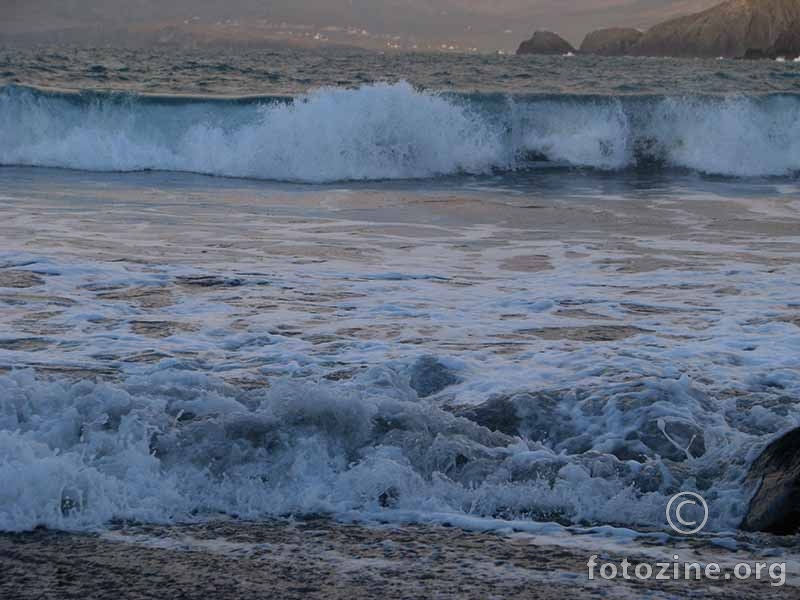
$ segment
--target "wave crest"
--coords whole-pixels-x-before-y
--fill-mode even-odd
[[[0,93],[0,164],[57,167],[99,171],[165,170],[261,179],[319,183],[332,181],[425,178],[461,174],[483,174],[540,167],[585,167],[605,170],[675,168],[728,176],[794,176],[800,169],[800,97],[789,95],[753,97],[621,97],[459,95],[421,92],[406,83],[370,85],[357,89],[322,89],[294,99],[260,99],[248,102],[201,99],[157,99],[115,94],[51,94],[28,88],[6,87]]]

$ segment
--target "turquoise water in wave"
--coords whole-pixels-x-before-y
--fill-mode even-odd
[[[157,170],[304,183],[399,180],[504,174],[510,178],[538,169],[586,169],[605,172],[633,171],[687,173],[739,178],[774,177],[795,179],[800,167],[800,62],[618,58],[387,54],[347,51],[243,51],[238,53],[93,49],[0,50],[0,166],[55,167],[110,172]]]

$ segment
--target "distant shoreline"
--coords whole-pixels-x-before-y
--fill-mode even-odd
[[[531,38],[522,42],[516,54],[556,54],[577,53],[610,56],[625,56],[691,58],[795,59],[800,56],[800,5],[794,0],[727,0],[706,10],[661,22],[645,30],[617,27],[599,29],[588,33],[579,47],[574,47],[557,33],[545,30],[536,31]]]

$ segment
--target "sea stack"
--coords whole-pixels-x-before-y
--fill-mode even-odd
[[[575,48],[571,44],[555,33],[548,31],[536,31],[530,39],[521,43],[517,51],[518,55],[530,54],[547,55],[562,55],[575,52]]]
[[[631,28],[608,28],[594,31],[588,34],[585,38],[580,48],[581,53],[598,55],[603,56],[623,56],[628,54],[629,50],[639,42],[643,35],[641,31]]]

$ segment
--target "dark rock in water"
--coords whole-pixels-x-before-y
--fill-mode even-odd
[[[641,31],[631,28],[609,28],[594,31],[588,34],[585,38],[580,48],[580,53],[592,54],[604,56],[624,56],[642,38],[643,34]]]
[[[706,449],[703,431],[699,426],[688,421],[657,419],[647,422],[635,436],[651,450],[662,457],[677,462],[683,462],[690,458],[697,458],[705,455]]]
[[[449,386],[458,383],[459,379],[445,366],[435,357],[430,356],[422,356],[413,365],[409,384],[417,393],[420,398],[424,398],[437,393]]]
[[[492,431],[496,431],[513,436],[518,435],[522,420],[517,414],[512,398],[507,396],[499,396],[490,399],[481,405],[465,407],[455,411],[456,415],[466,418],[475,423]]]
[[[641,463],[645,463],[648,459],[648,448],[640,440],[632,439],[616,444],[611,451],[612,454],[622,461],[633,461]]]
[[[521,436],[531,440],[552,445],[560,450],[566,449],[562,444],[574,443],[567,449],[574,453],[585,451],[592,446],[590,442],[581,447],[583,440],[576,438],[577,431],[572,418],[567,412],[562,410],[562,400],[556,392],[541,392],[529,393],[525,392],[509,396],[494,396],[481,405],[457,408],[454,413],[490,430],[512,436]]]
[[[744,531],[759,531],[782,535],[790,535],[800,531],[800,427],[771,443],[751,466],[747,479],[748,483],[759,484],[758,489],[750,502],[747,514],[741,525]]]
[[[562,55],[576,51],[571,44],[555,33],[548,31],[536,31],[530,39],[521,43],[517,51],[518,55],[530,54],[549,55]]]
[[[564,400],[562,393],[558,392],[537,392],[517,394],[511,398],[516,413],[522,421],[519,430],[519,434],[531,440],[546,443],[562,449],[562,442],[574,437],[577,433],[573,418],[568,411],[563,410]]]

